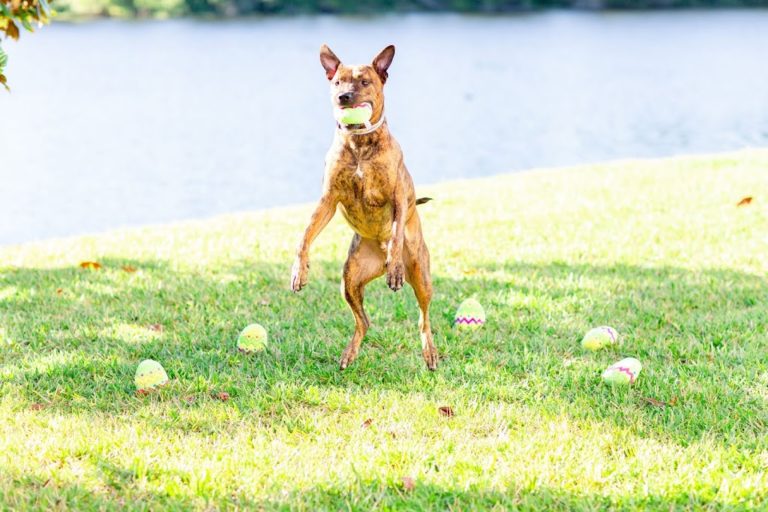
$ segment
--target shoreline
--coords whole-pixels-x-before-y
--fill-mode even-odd
[[[709,153],[680,154],[654,158],[626,158],[571,165],[544,167],[536,167],[486,176],[450,180],[433,183],[415,184],[419,194],[428,194],[430,189],[457,186],[468,183],[480,183],[497,180],[505,180],[520,176],[528,176],[540,174],[576,172],[580,169],[610,167],[648,163],[673,162],[682,160],[703,161],[716,158],[743,157],[751,155],[768,154],[768,148],[746,147],[741,149]],[[197,224],[216,223],[226,219],[283,212],[296,212],[302,210],[308,210],[315,204],[311,202],[300,202],[249,210],[242,210],[218,213],[206,216],[175,219],[174,220],[116,226],[99,231],[76,233],[52,237],[0,244],[0,251],[23,248],[25,246],[36,246],[60,243],[71,243],[77,239],[94,238],[119,234],[130,234],[137,231],[148,230],[170,229]]]

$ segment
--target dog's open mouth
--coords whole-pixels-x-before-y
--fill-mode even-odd
[[[335,117],[338,122],[345,125],[364,125],[370,121],[372,114],[372,107],[371,103],[365,102],[349,107],[340,107],[335,110]]]

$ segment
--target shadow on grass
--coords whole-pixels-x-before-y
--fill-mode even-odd
[[[209,403],[219,391],[230,394],[227,406],[241,415],[260,416],[264,422],[290,422],[292,407],[323,406],[318,390],[339,390],[362,394],[386,390],[403,394],[420,393],[428,398],[460,395],[488,403],[509,401],[553,415],[566,414],[579,420],[612,422],[637,434],[687,445],[705,435],[719,436],[721,443],[751,449],[761,439],[768,423],[768,405],[749,388],[765,368],[763,355],[768,347],[768,282],[762,277],[721,269],[694,271],[670,267],[602,266],[562,263],[481,265],[461,277],[436,276],[432,317],[438,346],[444,358],[436,374],[424,370],[416,326],[417,306],[409,289],[393,295],[380,280],[368,286],[366,304],[374,324],[354,366],[341,374],[336,362],[352,331],[351,316],[338,291],[341,262],[314,262],[309,287],[298,296],[286,290],[290,266],[244,261],[232,266],[199,270],[174,268],[162,261],[105,260],[101,271],[70,268],[0,270],[0,334],[5,338],[0,373],[1,393],[18,395],[20,408],[40,404],[41,412],[133,414],[148,404],[161,403],[168,411],[156,424],[163,428],[215,431],[226,427],[221,418],[186,417],[184,412]],[[169,388],[148,398],[134,397],[132,380],[137,362],[146,358],[161,360],[173,380]],[[477,333],[461,334],[449,329],[454,309],[461,299],[474,293],[487,308],[490,322]],[[639,357],[646,367],[635,388],[614,390],[600,384],[600,370],[621,357]],[[603,352],[585,354],[577,344],[584,330],[600,324],[613,324],[623,336],[624,346]],[[249,357],[236,353],[234,345],[239,329],[256,320],[270,330],[270,346],[265,353]],[[643,398],[677,402],[673,407],[651,407]],[[137,268],[136,273],[121,270],[127,265]]]
[[[219,510],[223,509],[328,511],[335,510],[367,511],[372,510],[549,510],[555,511],[648,510],[720,510],[733,508],[735,504],[725,503],[702,492],[677,493],[663,496],[650,495],[644,496],[623,495],[619,496],[605,496],[591,493],[575,494],[544,486],[511,486],[503,491],[453,489],[417,482],[412,490],[405,490],[401,481],[388,482],[371,480],[355,482],[352,488],[336,488],[326,483],[295,493],[281,493],[273,499],[257,500],[235,493],[224,496],[215,496],[205,500],[150,491],[133,491],[128,498],[119,491],[124,486],[129,489],[135,476],[132,472],[111,467],[100,466],[106,485],[96,492],[76,484],[56,485],[36,477],[16,476],[12,493],[4,497],[4,503],[13,509],[24,510],[48,510],[53,508],[83,510]],[[117,482],[113,473],[118,473]]]

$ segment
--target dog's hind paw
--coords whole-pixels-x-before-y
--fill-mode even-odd
[[[432,346],[423,349],[423,357],[429,370],[436,371],[439,358],[436,348]]]
[[[340,363],[340,370],[344,370],[356,359],[358,350],[355,348],[350,348],[349,346],[343,351]]]

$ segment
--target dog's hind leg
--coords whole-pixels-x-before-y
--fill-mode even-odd
[[[404,255],[405,271],[405,279],[412,287],[418,303],[420,312],[419,317],[419,327],[423,357],[429,370],[436,370],[438,361],[438,354],[431,329],[429,314],[429,307],[432,296],[432,286],[430,268],[430,259],[429,252],[421,234],[421,229],[409,230],[406,225],[406,239]],[[418,217],[415,213],[408,223],[419,224]]]
[[[364,293],[364,287],[372,280],[384,274],[386,256],[380,244],[372,240],[362,238],[355,233],[350,246],[348,256],[344,268],[341,289],[342,295],[351,308],[355,321],[355,329],[352,339],[343,352],[340,363],[340,369],[343,370],[354,361],[358,353],[362,340],[368,329],[370,322],[363,305]]]

